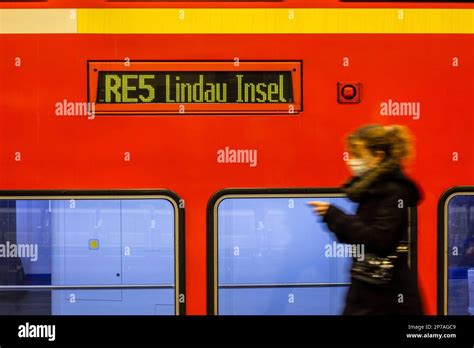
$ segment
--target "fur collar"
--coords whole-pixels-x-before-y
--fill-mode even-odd
[[[396,172],[400,172],[400,168],[399,164],[392,160],[388,159],[376,167],[366,172],[363,176],[359,177],[353,177],[343,186],[343,190],[352,201],[359,202],[361,198],[370,188],[372,186],[383,177],[389,174]]]

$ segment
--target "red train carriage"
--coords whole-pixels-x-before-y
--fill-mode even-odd
[[[207,205],[214,193],[227,188],[267,189],[274,193],[308,197],[340,184],[349,176],[344,163],[344,136],[361,125],[371,123],[406,125],[416,138],[416,156],[407,170],[424,190],[424,199],[418,209],[418,275],[426,314],[457,313],[453,306],[448,312],[447,299],[449,265],[455,264],[446,251],[458,242],[448,236],[449,201],[439,201],[448,189],[461,186],[456,196],[470,197],[474,183],[473,123],[474,71],[473,4],[465,3],[299,1],[199,2],[69,1],[51,0],[39,2],[1,2],[0,7],[0,186],[5,200],[20,200],[18,190],[47,190],[28,194],[31,199],[71,200],[85,191],[99,190],[82,195],[98,199],[108,190],[165,188],[177,193],[175,216],[185,206],[186,229],[177,243],[186,249],[175,263],[185,263],[186,277],[176,281],[176,303],[185,304],[187,314],[206,314],[209,298],[207,284],[209,262],[216,262],[207,249]],[[472,209],[468,200],[452,207],[464,225],[473,223]],[[89,253],[107,241],[100,237],[85,237]],[[238,193],[246,197],[253,192],[244,190]],[[467,271],[457,278],[468,281]],[[108,297],[115,299],[112,289]]]

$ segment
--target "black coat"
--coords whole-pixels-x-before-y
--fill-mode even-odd
[[[354,200],[359,204],[356,215],[348,215],[334,205],[330,206],[323,220],[341,243],[354,244],[364,244],[365,253],[373,253],[382,256],[393,254],[401,240],[406,240],[408,225],[408,207],[415,207],[420,199],[420,192],[415,183],[405,176],[399,168],[389,173],[382,174],[368,186],[368,188]],[[352,278],[347,297],[344,314],[422,314],[422,308],[417,283],[416,271],[408,266],[406,257],[399,257],[396,262],[394,275],[390,284],[381,286],[371,284]],[[354,178],[344,186],[350,185],[358,179]]]

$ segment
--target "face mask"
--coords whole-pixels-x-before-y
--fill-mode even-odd
[[[367,170],[368,169],[366,164],[365,160],[361,159],[349,159],[348,161],[348,165],[350,169],[354,176],[360,176],[364,174]]]

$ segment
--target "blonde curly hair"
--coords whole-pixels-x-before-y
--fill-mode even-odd
[[[345,192],[355,200],[370,186],[372,182],[385,173],[391,172],[402,166],[405,161],[413,154],[412,138],[407,128],[403,126],[399,125],[384,126],[376,124],[374,125],[367,125],[358,129],[346,138],[349,149],[356,155],[362,145],[374,154],[378,151],[383,151],[385,155],[383,160],[375,167],[365,173],[363,177],[345,188]]]
[[[376,124],[361,127],[347,137],[347,142],[349,149],[354,150],[356,149],[358,141],[363,141],[367,149],[373,153],[379,151],[383,151],[385,154],[385,160],[390,160],[400,165],[406,160],[412,157],[413,154],[412,137],[407,127],[400,125],[394,125],[384,126]]]

